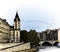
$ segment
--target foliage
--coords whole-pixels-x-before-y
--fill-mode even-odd
[[[37,35],[37,32],[34,30],[30,30],[28,34],[28,41],[30,42],[31,46],[37,46],[39,43],[39,39]]]
[[[40,40],[39,39],[37,35],[37,32],[34,30],[30,30],[28,33],[26,30],[22,30],[21,33],[21,40],[25,42],[30,42],[31,46],[37,46],[38,45]]]
[[[21,32],[20,30],[21,36],[21,43],[23,40],[24,43],[27,42],[27,36],[28,32],[26,30],[22,30]]]

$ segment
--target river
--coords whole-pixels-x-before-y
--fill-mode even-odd
[[[60,48],[56,47],[47,47],[44,49],[39,49],[39,51],[37,52],[60,52]]]

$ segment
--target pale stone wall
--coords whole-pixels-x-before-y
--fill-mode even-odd
[[[15,31],[11,30],[11,36],[13,36],[14,32]]]
[[[8,26],[7,22],[5,22],[2,20],[0,20],[0,24],[1,22],[0,27],[2,27],[6,29],[10,29],[9,24]]]
[[[14,21],[14,29],[20,29],[20,21]]]
[[[15,30],[14,33],[15,31],[15,42],[19,42],[20,40],[20,30]],[[16,38],[16,37],[18,37],[18,41]]]
[[[20,21],[18,21],[17,24],[17,29],[20,29]]]
[[[7,22],[2,19],[0,19],[0,42],[6,42],[5,38],[8,38],[10,34],[10,30],[9,32],[10,29],[10,27],[8,23],[9,22]]]
[[[10,32],[10,42],[14,42],[14,30],[11,29]]]
[[[15,42],[20,42],[20,20],[19,22],[17,18],[15,22],[14,20],[14,30],[15,28],[14,32],[15,38]]]
[[[60,29],[58,29],[58,42],[60,42]]]
[[[2,27],[0,27],[0,32],[4,33],[5,34],[9,34],[10,33],[9,29],[6,29]]]
[[[14,27],[15,30],[15,21],[13,25]]]
[[[15,44],[12,48],[10,45],[10,48],[5,47],[8,49],[4,49],[0,50],[0,52],[10,52],[17,51],[21,50],[30,49],[30,43],[26,43],[26,44],[19,45],[15,46]],[[8,44],[7,43],[7,45],[8,45]]]

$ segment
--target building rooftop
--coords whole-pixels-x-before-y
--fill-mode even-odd
[[[15,17],[14,21],[16,21],[17,18],[19,22],[20,20],[18,13],[17,11]]]

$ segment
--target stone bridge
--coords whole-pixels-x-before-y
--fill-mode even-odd
[[[42,46],[44,46],[44,44],[46,44],[52,46],[56,46],[58,44],[58,40],[53,40],[55,41],[52,40],[50,41],[41,41],[38,43]]]

